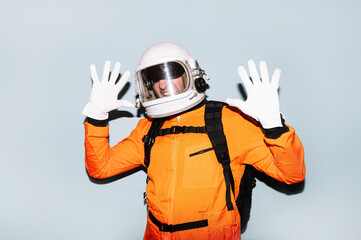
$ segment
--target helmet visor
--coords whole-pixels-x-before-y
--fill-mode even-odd
[[[155,99],[173,96],[184,92],[188,90],[190,83],[189,78],[189,74],[186,67],[180,62],[166,62],[146,68],[138,72],[137,75],[140,85],[140,96],[143,102],[150,101]]]

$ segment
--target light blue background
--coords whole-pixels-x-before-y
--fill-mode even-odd
[[[8,240],[29,239],[45,240],[84,239],[142,239],[146,220],[146,212],[142,197],[145,186],[145,174],[140,172],[110,184],[98,185],[90,182],[85,172],[83,140],[84,136],[82,109],[88,100],[91,88],[89,65],[95,63],[100,70],[105,60],[122,61],[122,70],[130,69],[133,73],[141,55],[147,47],[160,41],[176,41],[187,48],[211,77],[208,95],[210,99],[224,100],[228,97],[240,97],[237,85],[240,81],[236,70],[238,65],[244,65],[250,57],[257,61],[266,60],[271,70],[278,66],[282,71],[280,85],[281,110],[287,118],[287,123],[293,126],[304,144],[307,169],[306,185],[302,193],[294,195],[283,194],[259,182],[255,191],[251,218],[247,232],[241,238],[250,240],[299,239],[360,239],[361,194],[359,169],[361,169],[360,144],[360,105],[361,3],[355,0],[335,1],[306,0],[302,1],[285,0],[191,1],[158,0],[48,1],[8,1],[0,0],[0,110],[1,114],[0,163],[0,239]],[[135,117],[119,119],[110,123],[111,144],[115,144],[130,133],[139,119]],[[135,99],[133,83],[124,98],[131,101]],[[136,109],[130,109],[131,114],[136,115]]]

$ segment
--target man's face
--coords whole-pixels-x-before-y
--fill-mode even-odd
[[[157,96],[157,97],[161,98],[167,96],[176,95],[183,92],[185,88],[182,77],[180,77],[170,80],[166,80],[164,79],[160,80],[153,84],[153,89]]]

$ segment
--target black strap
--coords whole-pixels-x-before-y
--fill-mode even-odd
[[[144,163],[147,168],[148,168],[150,161],[150,155],[152,147],[155,141],[155,138],[158,134],[163,124],[166,120],[166,118],[157,118],[153,120],[153,121],[147,135],[144,136],[142,140],[143,140],[144,143],[145,155]]]
[[[232,172],[230,166],[230,160],[227,143],[223,130],[222,117],[222,109],[225,104],[226,103],[213,101],[208,101],[206,105],[205,112],[205,123],[207,128],[207,132],[212,145],[217,157],[217,160],[222,164],[223,170],[226,186],[226,204],[229,211],[234,209],[231,199],[231,188],[234,195],[234,181]]]
[[[198,221],[190,222],[179,224],[172,225],[164,224],[157,220],[150,211],[148,211],[149,217],[152,222],[157,226],[158,226],[159,230],[163,232],[169,232],[173,233],[174,232],[187,230],[191,229],[200,228],[208,226],[208,220],[202,220]]]
[[[172,126],[171,128],[161,129],[158,134],[157,136],[163,136],[169,134],[189,133],[206,133],[206,126],[202,127],[184,126]]]

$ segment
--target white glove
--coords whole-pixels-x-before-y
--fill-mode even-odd
[[[128,70],[122,76],[120,80],[115,84],[116,80],[119,75],[121,64],[118,62],[116,63],[109,79],[110,71],[110,61],[105,61],[102,79],[100,82],[97,74],[95,65],[93,63],[90,67],[91,75],[93,81],[93,85],[90,97],[90,100],[83,110],[83,114],[91,118],[98,120],[104,120],[108,119],[109,114],[108,113],[113,110],[117,109],[121,107],[133,107],[134,105],[130,102],[126,100],[119,100],[117,99],[119,92],[123,87],[129,79],[130,73]]]
[[[243,66],[238,66],[238,72],[247,92],[247,98],[245,102],[239,99],[226,99],[226,102],[230,105],[239,108],[241,111],[260,122],[264,129],[268,129],[276,127],[282,127],[280,112],[278,92],[278,86],[281,70],[277,68],[275,70],[271,82],[269,80],[268,69],[265,61],[261,61],[260,64],[261,80],[257,71],[256,66],[253,60],[249,60],[248,63],[249,70],[252,80],[252,82]]]

